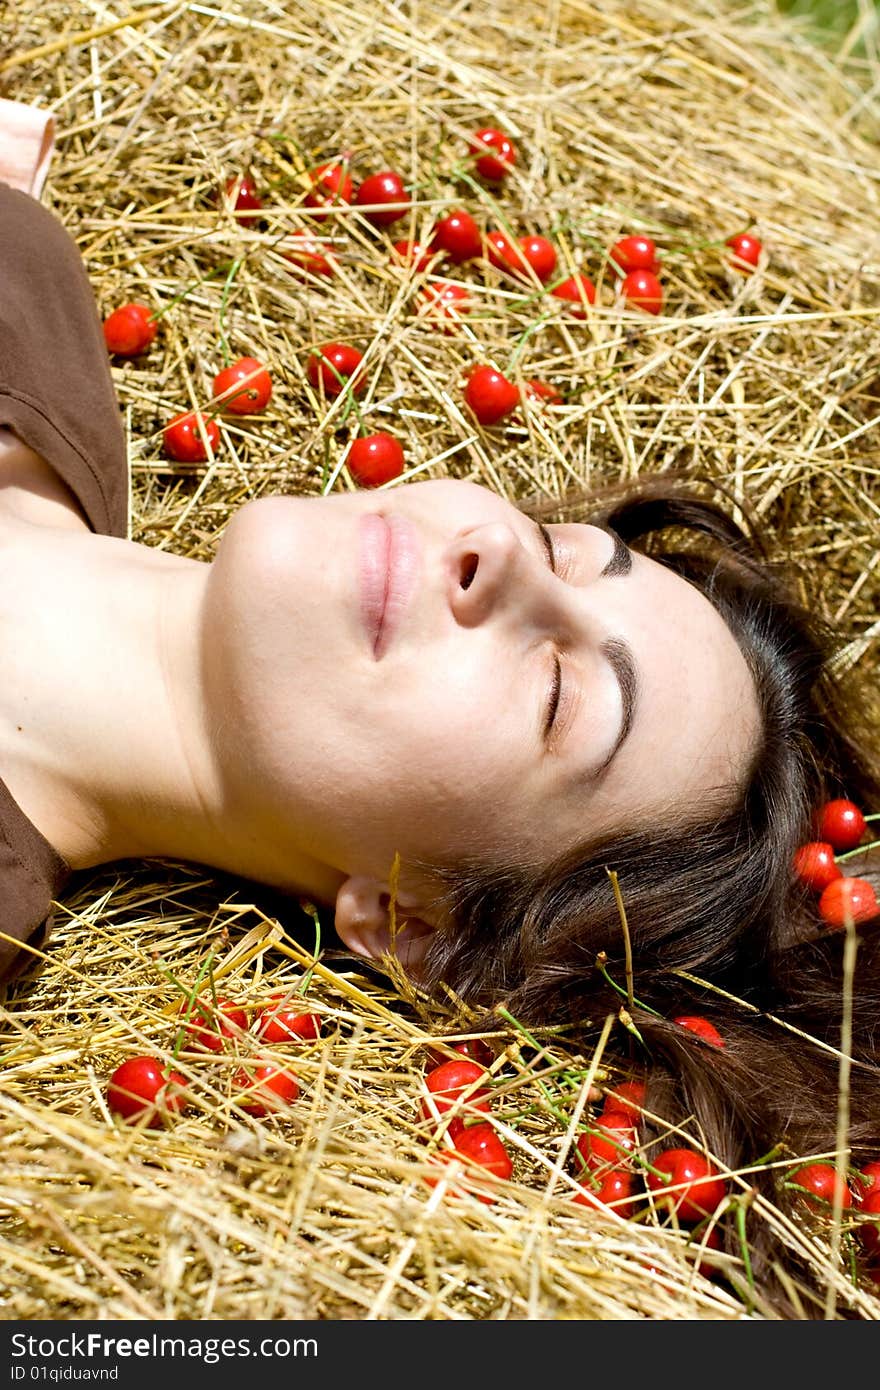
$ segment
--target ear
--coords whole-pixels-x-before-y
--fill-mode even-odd
[[[335,906],[335,927],[338,935],[354,954],[377,960],[392,951],[390,910],[391,896],[388,884],[367,876],[349,876],[337,891]],[[416,899],[398,891],[395,901],[396,930],[394,944],[394,952],[401,965],[412,974],[416,972],[429,944],[434,928],[419,912]]]

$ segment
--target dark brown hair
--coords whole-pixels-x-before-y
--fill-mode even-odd
[[[816,913],[816,896],[797,881],[791,865],[796,847],[814,837],[814,814],[821,802],[841,795],[880,811],[880,762],[853,704],[829,670],[835,636],[798,597],[791,565],[772,559],[769,545],[746,505],[729,499],[726,507],[704,495],[704,484],[667,475],[560,504],[522,507],[542,519],[583,520],[602,525],[700,589],[724,617],[752,671],[761,711],[760,742],[736,794],[725,804],[689,805],[647,825],[635,806],[630,824],[583,844],[537,874],[514,864],[490,867],[478,862],[435,870],[445,886],[444,905],[456,929],[435,933],[421,977],[428,990],[446,983],[471,1005],[489,1012],[499,1004],[525,1026],[565,1025],[567,1034],[589,1044],[610,1012],[619,1020],[626,982],[627,945],[609,871],[616,873],[626,915],[633,974],[632,1029],[617,1021],[606,1057],[647,1077],[646,1109],[696,1135],[731,1169],[747,1168],[772,1151],[779,1160],[836,1151],[845,932],[826,929]],[[877,920],[860,926],[853,1000],[849,1130],[852,1164],[880,1156],[880,1071],[876,1059],[880,1006],[880,935]],[[749,1238],[756,1289],[787,1315],[804,1315],[790,1295],[794,1274],[811,1317],[820,1303],[808,1269],[793,1268],[786,1252],[774,1246],[763,1222],[749,1218]],[[796,1201],[774,1167],[758,1168],[744,1184],[767,1194],[783,1209]],[[722,1051],[671,1021],[692,1012],[710,1016],[726,1042]],[[640,1133],[651,1156],[683,1140],[646,1121]],[[741,1250],[731,1221],[725,1241],[733,1255]],[[880,881],[869,863],[846,871]]]

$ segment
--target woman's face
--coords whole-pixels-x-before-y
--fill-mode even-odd
[[[388,877],[394,857],[454,865],[466,856],[491,863],[541,864],[608,827],[633,827],[670,805],[693,804],[740,779],[758,727],[754,686],[737,644],[716,610],[696,589],[657,563],[622,546],[609,531],[583,524],[550,525],[547,534],[509,502],[476,483],[440,480],[320,498],[270,497],[245,505],[229,522],[209,576],[205,634],[213,727],[233,734],[240,767],[254,795],[302,833],[304,851],[344,873]]]

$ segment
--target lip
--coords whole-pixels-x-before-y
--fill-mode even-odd
[[[361,617],[375,660],[382,658],[398,633],[417,583],[421,559],[420,547],[415,526],[408,519],[396,514],[370,513],[360,519],[358,569]]]

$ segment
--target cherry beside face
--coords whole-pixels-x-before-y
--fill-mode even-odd
[[[475,367],[469,376],[465,390],[465,400],[480,424],[492,425],[502,420],[516,408],[520,399],[517,387],[495,368],[488,365]]]
[[[361,487],[377,487],[401,475],[404,470],[405,460],[402,445],[394,436],[381,432],[372,435],[362,436],[353,441],[346,459],[346,464],[350,475]]]

